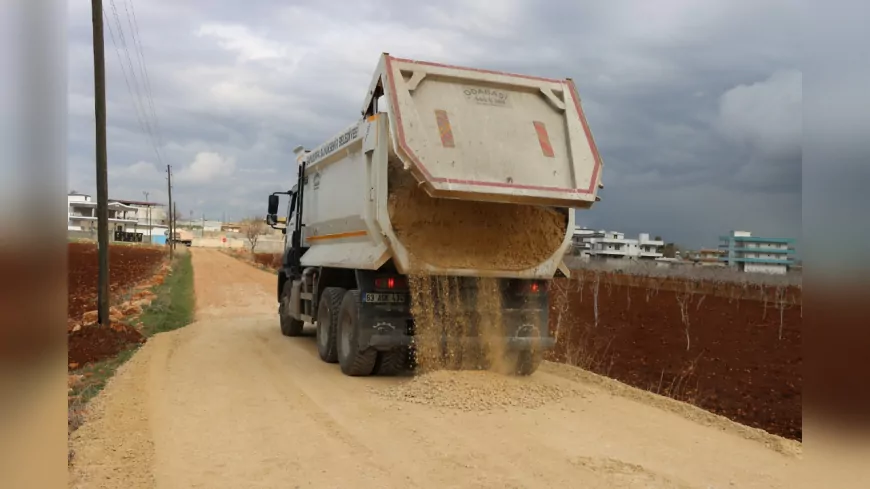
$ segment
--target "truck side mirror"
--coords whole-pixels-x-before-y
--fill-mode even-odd
[[[273,226],[277,224],[276,215],[272,214],[267,214],[266,218],[266,222],[268,225]]]
[[[279,198],[278,195],[273,194],[268,196],[268,210],[267,215],[277,215],[279,202]]]

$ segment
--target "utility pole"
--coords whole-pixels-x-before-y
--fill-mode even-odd
[[[169,244],[170,260],[173,260],[174,240],[174,217],[172,197],[171,188],[172,190],[171,177],[171,168],[168,163],[166,168],[167,172],[168,194],[169,203],[167,211],[169,215]]]
[[[93,51],[94,55],[95,110],[96,132],[96,176],[97,198],[98,240],[98,321],[101,326],[109,326],[109,279],[108,197],[107,162],[106,109],[105,71],[102,0],[92,0]]]
[[[148,232],[149,240],[148,240],[149,244],[153,242],[153,230],[151,227],[150,215],[151,209],[148,198],[149,196],[149,192],[143,191],[145,197],[146,209],[146,215],[149,233]]]
[[[173,217],[173,222],[175,222],[174,227],[178,228],[177,227],[177,202],[174,202],[173,205],[173,213],[172,211]],[[175,240],[173,243],[173,249],[176,245],[176,241]],[[180,235],[179,238],[180,240]]]

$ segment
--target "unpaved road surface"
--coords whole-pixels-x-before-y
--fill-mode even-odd
[[[153,337],[117,374],[93,403],[86,424],[73,435],[74,462],[70,470],[70,487],[115,488],[454,488],[799,488],[801,458],[799,446],[700,413],[692,408],[631,389],[572,368],[548,364],[530,378],[516,379],[478,373],[447,373],[414,378],[349,378],[319,359],[313,338],[283,338],[278,328],[274,276],[213,250],[193,249],[198,321],[182,330]]]

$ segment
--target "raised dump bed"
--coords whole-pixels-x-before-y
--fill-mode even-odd
[[[301,258],[302,266],[325,266],[375,270],[391,259],[400,273],[531,278],[552,278],[570,244],[574,208],[589,208],[596,200],[601,178],[601,163],[572,81],[507,74],[400,59],[383,55],[363,106],[363,119],[311,151],[299,153],[299,163],[308,179],[303,192],[302,245],[309,248]]]
[[[433,196],[441,197],[579,208],[589,207],[595,200],[601,177],[601,160],[584,115],[574,82],[569,79],[553,79],[511,74],[402,59],[384,55],[375,74],[363,111],[370,116],[378,109],[372,101],[383,95],[389,103],[391,143],[396,155]]]

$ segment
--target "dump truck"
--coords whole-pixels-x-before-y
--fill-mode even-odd
[[[570,79],[552,79],[397,58],[385,53],[380,59],[363,102],[360,119],[312,150],[296,147],[296,183],[290,190],[273,192],[268,199],[267,223],[285,233],[283,264],[276,281],[280,331],[286,336],[301,336],[305,325],[314,326],[318,353],[325,362],[338,363],[344,375],[390,374],[413,366],[420,314],[414,315],[415,301],[428,300],[412,288],[418,277],[448,277],[457,290],[452,296],[471,324],[484,309],[474,299],[484,279],[496,284],[499,330],[496,340],[515,374],[528,376],[539,366],[543,352],[555,345],[548,326],[548,283],[557,275],[570,274],[562,259],[570,248],[576,209],[588,209],[599,199],[603,165],[585,117],[575,83]],[[442,342],[458,341],[473,345],[487,342],[473,324],[453,339],[445,326]],[[288,196],[284,219],[278,214],[283,196]],[[436,300],[448,300],[446,288]]]
[[[179,243],[185,246],[189,247],[192,245],[193,235],[191,232],[184,230],[180,229],[175,232],[173,236],[167,240],[170,243]],[[166,234],[168,238],[169,232],[167,229]]]

